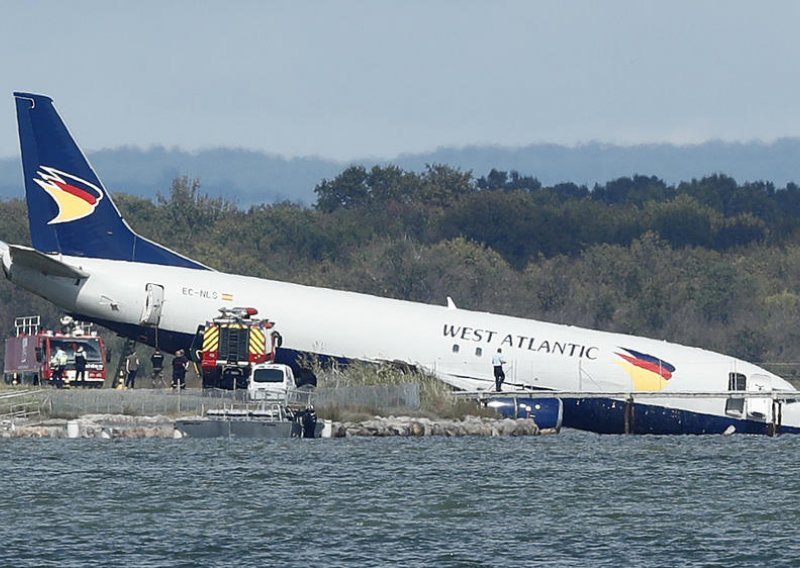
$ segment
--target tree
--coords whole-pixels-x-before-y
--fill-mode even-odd
[[[390,165],[385,167],[375,166],[370,170],[366,180],[372,205],[382,207],[390,203],[408,203],[415,199],[420,190],[421,183],[418,175],[412,172],[407,172],[394,165]]]
[[[668,202],[649,202],[644,209],[647,226],[653,230],[663,239],[674,247],[697,246],[710,246],[713,242],[714,232],[713,227],[718,221],[719,215],[710,208],[703,206],[690,196],[683,194]]]
[[[735,217],[722,219],[717,222],[713,244],[715,249],[722,250],[749,245],[755,243],[761,243],[765,241],[769,235],[769,231],[766,223],[762,220],[749,213],[743,213]]]
[[[190,256],[197,244],[215,223],[228,215],[238,214],[238,210],[234,204],[221,197],[211,197],[200,192],[200,179],[191,179],[187,176],[179,176],[173,180],[168,196],[158,194],[156,202],[158,206],[156,222],[158,229],[157,241],[165,241]]]
[[[737,189],[736,181],[731,177],[719,174],[705,177],[700,180],[693,179],[691,182],[684,182],[678,185],[677,190],[679,194],[683,193],[687,194],[695,199],[700,203],[709,207],[723,214],[728,214],[730,209],[730,204],[731,198]]]
[[[476,188],[472,180],[471,171],[463,172],[456,168],[440,164],[426,164],[425,170],[419,175],[421,184],[419,198],[424,204],[442,207],[448,207],[457,202],[462,198],[475,192]]]
[[[499,170],[492,168],[487,176],[479,178],[476,183],[477,188],[484,191],[505,190],[509,191],[515,190],[537,191],[543,186],[535,177],[521,175],[515,170],[508,172]]]
[[[349,167],[331,181],[324,179],[313,190],[318,195],[316,208],[324,212],[331,212],[341,208],[348,209],[364,205],[368,200],[370,192],[368,184],[368,174],[365,168],[359,164]]]
[[[632,178],[625,177],[610,181],[602,186],[596,185],[592,192],[592,198],[607,204],[629,204],[642,205],[649,201],[664,201],[674,195],[674,190],[668,188],[663,181],[653,176],[646,176],[636,175]]]

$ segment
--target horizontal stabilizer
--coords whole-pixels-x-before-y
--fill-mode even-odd
[[[9,250],[11,255],[12,265],[21,265],[41,272],[47,275],[59,277],[80,278],[78,279],[88,278],[89,274],[77,268],[59,261],[52,257],[30,248],[16,245],[9,245]]]

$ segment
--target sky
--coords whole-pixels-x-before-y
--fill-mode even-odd
[[[0,0],[0,158],[19,155],[12,91],[49,94],[81,146],[88,151],[125,146],[161,146],[197,150],[223,146],[251,149],[288,157],[315,156],[344,161],[360,158],[390,159],[400,154],[425,152],[444,146],[608,143],[626,145],[659,142],[692,144],[710,140],[771,142],[779,138],[800,136],[800,42],[796,41],[800,2],[603,0],[538,1],[404,0],[271,1],[252,0],[200,1]]]

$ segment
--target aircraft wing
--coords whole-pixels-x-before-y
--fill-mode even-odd
[[[24,266],[41,272],[46,275],[81,279],[88,278],[89,274],[75,267],[59,261],[52,257],[28,247],[16,245],[8,245],[8,249],[12,266],[17,265]]]
[[[485,379],[476,377],[459,375],[445,372],[438,370],[426,369],[430,372],[435,375],[438,379],[459,390],[475,391],[478,390],[490,390],[494,388],[494,381],[491,379]]]
[[[442,381],[458,390],[473,391],[494,391],[495,387],[495,382],[493,378],[462,375],[426,368],[426,370]],[[530,390],[534,392],[539,389],[530,385],[507,380],[503,382],[504,390]]]

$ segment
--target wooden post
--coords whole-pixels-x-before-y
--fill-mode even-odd
[[[780,409],[779,411],[780,406],[777,401],[773,397],[772,402],[772,412],[770,422],[768,425],[767,432],[768,436],[773,437],[778,435],[778,426],[780,422]]]
[[[632,434],[634,431],[634,406],[633,397],[631,396],[625,401],[624,416],[624,434]]]

